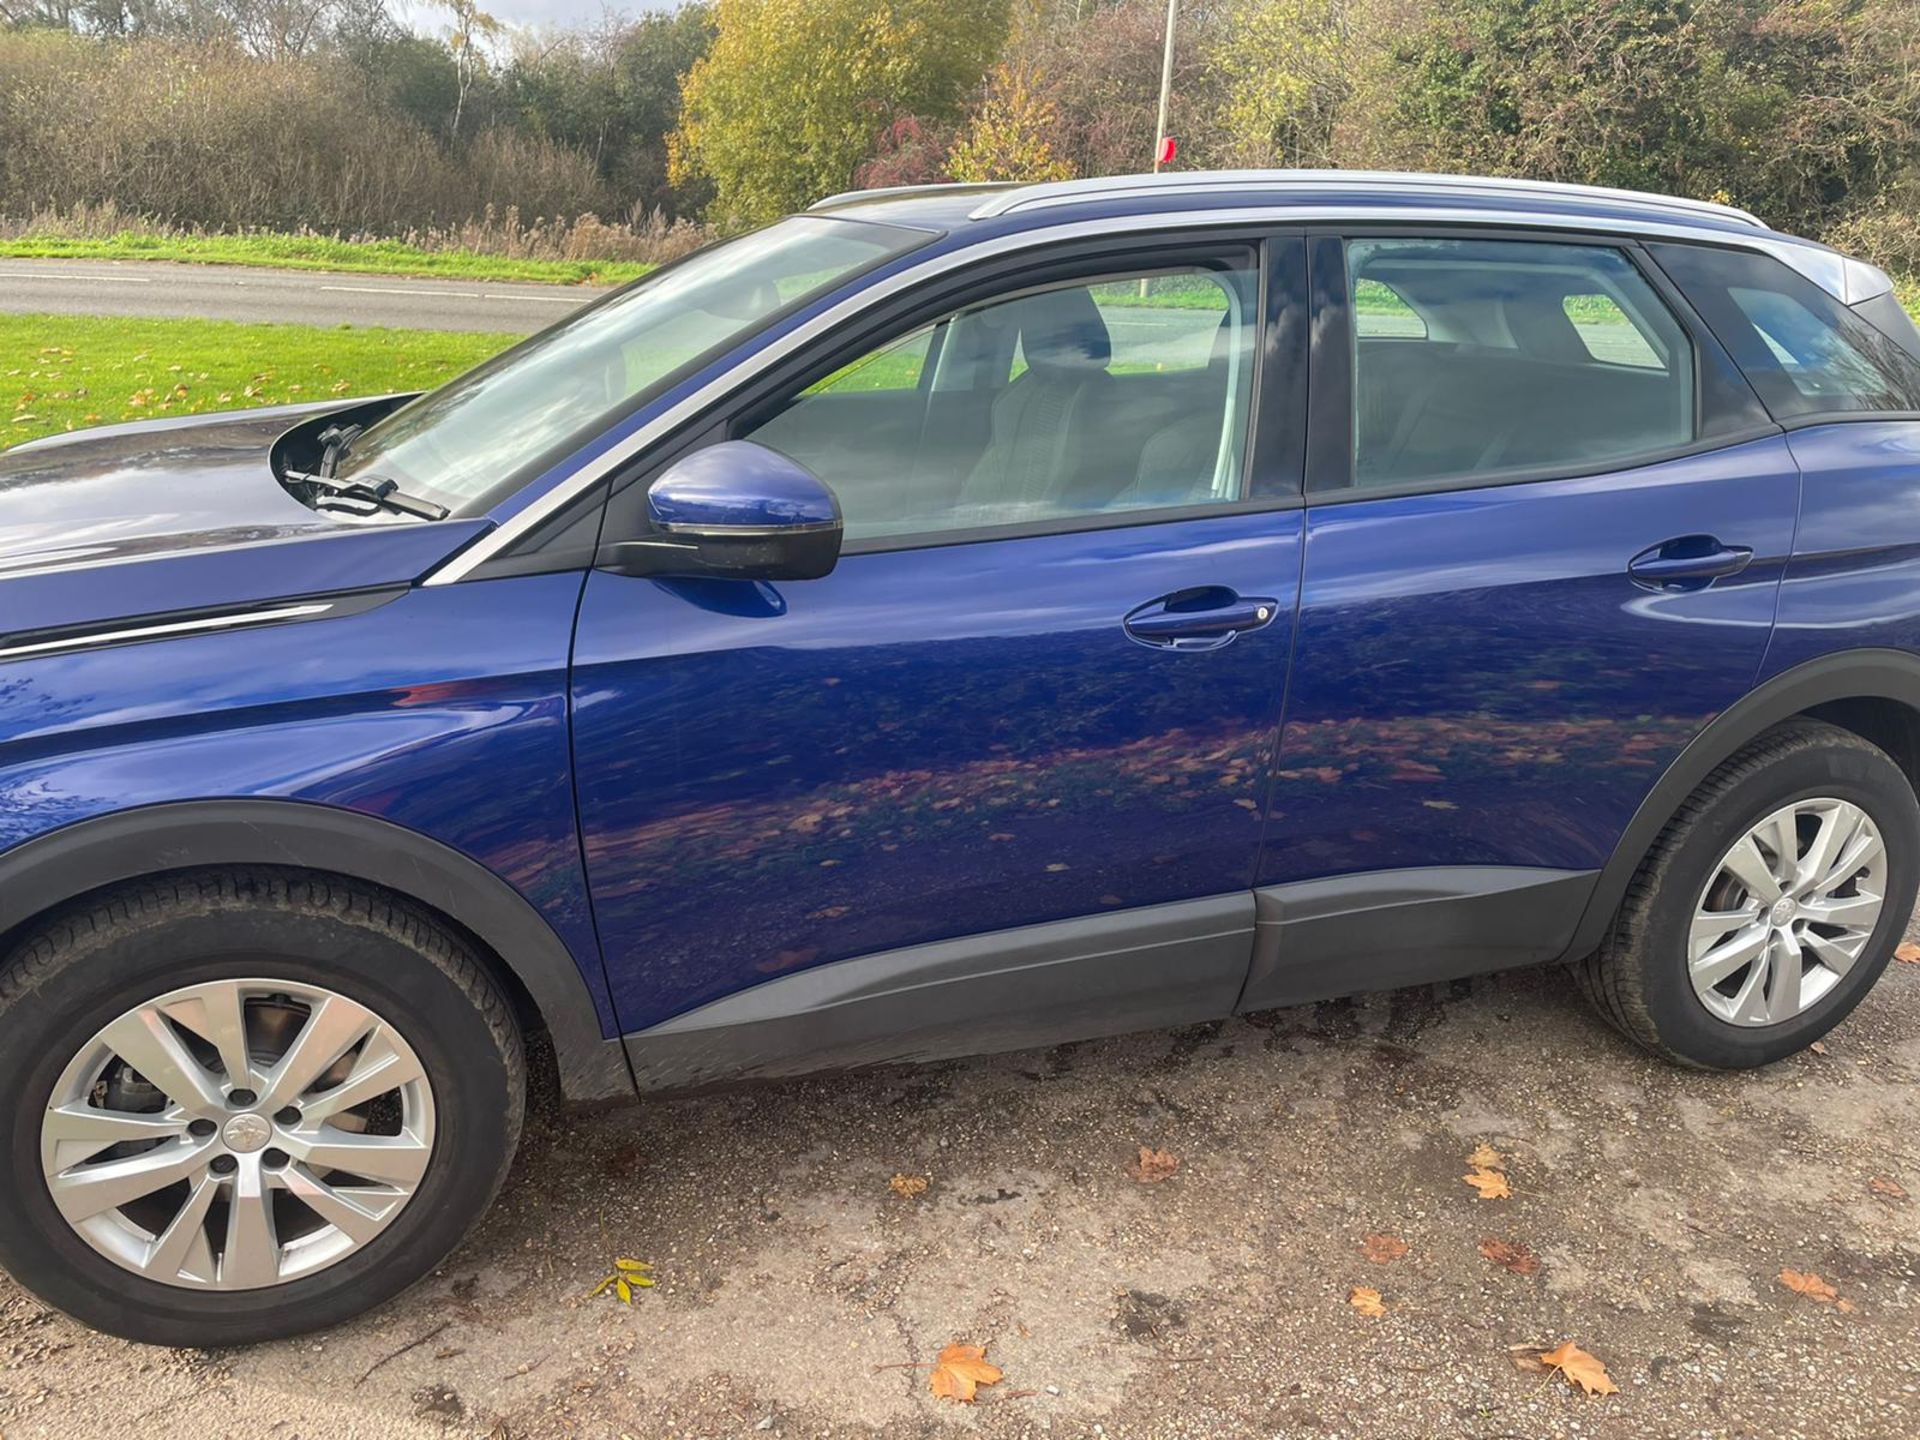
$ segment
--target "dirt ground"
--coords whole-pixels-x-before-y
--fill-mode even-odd
[[[489,1221],[435,1278],[362,1322],[301,1341],[219,1353],[149,1349],[91,1335],[0,1279],[0,1436],[25,1437],[420,1437],[1024,1436],[1185,1437],[1909,1437],[1920,1434],[1920,1208],[1920,1037],[1920,966],[1899,964],[1825,1049],[1746,1076],[1682,1072],[1642,1056],[1591,1018],[1559,972],[1539,972],[1285,1011],[1198,1029],[670,1102],[584,1120],[536,1115],[507,1193]],[[951,1341],[983,1344],[1006,1377],[969,1408],[931,1396],[924,1364]],[[1587,1400],[1557,1377],[1516,1368],[1509,1347],[1570,1340],[1604,1360],[1621,1393]],[[584,1295],[617,1254],[652,1261],[661,1281],[629,1307]],[[1482,1201],[1460,1177],[1482,1141],[1505,1153],[1513,1198]],[[1531,1276],[1496,1267],[1478,1252],[1487,1238],[1525,1244],[1542,1262]],[[1777,1282],[1782,1268],[1818,1272],[1851,1308],[1807,1300]],[[1181,1158],[1173,1178],[1143,1186],[1126,1173],[1142,1144]],[[1405,1258],[1370,1264],[1360,1247],[1375,1232],[1405,1240]],[[1379,1289],[1388,1311],[1369,1319],[1346,1303],[1354,1285]],[[905,1199],[888,1187],[895,1173],[929,1177],[925,1194]]]

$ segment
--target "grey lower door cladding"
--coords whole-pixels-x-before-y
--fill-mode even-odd
[[[1024,927],[839,961],[758,985],[624,1038],[637,1083],[642,1090],[678,1089],[722,1081],[994,1052],[1225,1018],[1244,989],[1254,940],[1255,901],[1250,891]]]
[[[1562,958],[1593,890],[1599,872],[1523,867],[1478,866],[1420,868],[1346,875],[1263,888],[1255,892],[1257,931],[1250,974],[1236,1011],[1243,1012],[1498,971]]]

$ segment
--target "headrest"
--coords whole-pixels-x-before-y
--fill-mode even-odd
[[[1029,369],[1044,378],[1066,378],[1106,369],[1112,355],[1109,332],[1089,291],[1078,287],[1039,293],[1019,302],[1017,315],[1022,355]]]

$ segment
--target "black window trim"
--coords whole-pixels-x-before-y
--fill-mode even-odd
[[[1308,331],[1303,226],[1260,223],[1173,230],[1107,233],[1024,249],[957,268],[859,315],[756,376],[650,447],[612,479],[601,537],[644,535],[644,485],[679,457],[733,435],[734,427],[783,395],[791,395],[885,342],[968,306],[1103,275],[1128,279],[1156,266],[1177,267],[1198,258],[1217,262],[1234,251],[1250,251],[1258,277],[1257,338],[1243,474],[1249,493],[1236,501],[1077,514],[1006,525],[873,537],[846,543],[843,556],[918,550],[1300,509],[1303,505],[1308,363],[1304,339],[1297,342],[1293,365],[1281,363],[1282,332]]]
[[[1728,449],[1782,433],[1784,427],[1772,420],[1744,375],[1693,306],[1651,258],[1637,235],[1603,229],[1567,230],[1499,225],[1441,225],[1383,222],[1308,227],[1309,287],[1313,302],[1306,498],[1312,507],[1628,473],[1673,461]],[[1386,485],[1355,486],[1353,479],[1353,347],[1357,337],[1345,256],[1348,242],[1373,238],[1534,242],[1618,250],[1651,287],[1694,346],[1696,438],[1687,444],[1599,461],[1555,467],[1518,468],[1492,473],[1461,472]],[[1737,383],[1741,399],[1751,401],[1750,418],[1719,433],[1706,434],[1710,401],[1705,387],[1709,363]]]

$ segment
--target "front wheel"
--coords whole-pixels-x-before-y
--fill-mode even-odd
[[[1853,732],[1802,719],[1762,735],[1712,773],[1669,825],[1642,863],[1604,945],[1581,968],[1582,982],[1605,1016],[1630,1037],[1672,1060],[1703,1067],[1744,1069],[1781,1059],[1818,1039],[1852,1011],[1884,970],[1913,910],[1920,877],[1920,805],[1904,773],[1885,753]]]
[[[525,1097],[521,1044],[507,1004],[463,942],[425,912],[389,895],[303,872],[247,870],[169,877],[111,893],[48,924],[0,967],[0,1139],[14,1181],[0,1192],[0,1264],[45,1300],[92,1326],[139,1341],[210,1347],[283,1337],[335,1324],[396,1294],[435,1267],[485,1211],[503,1178],[517,1140]]]

